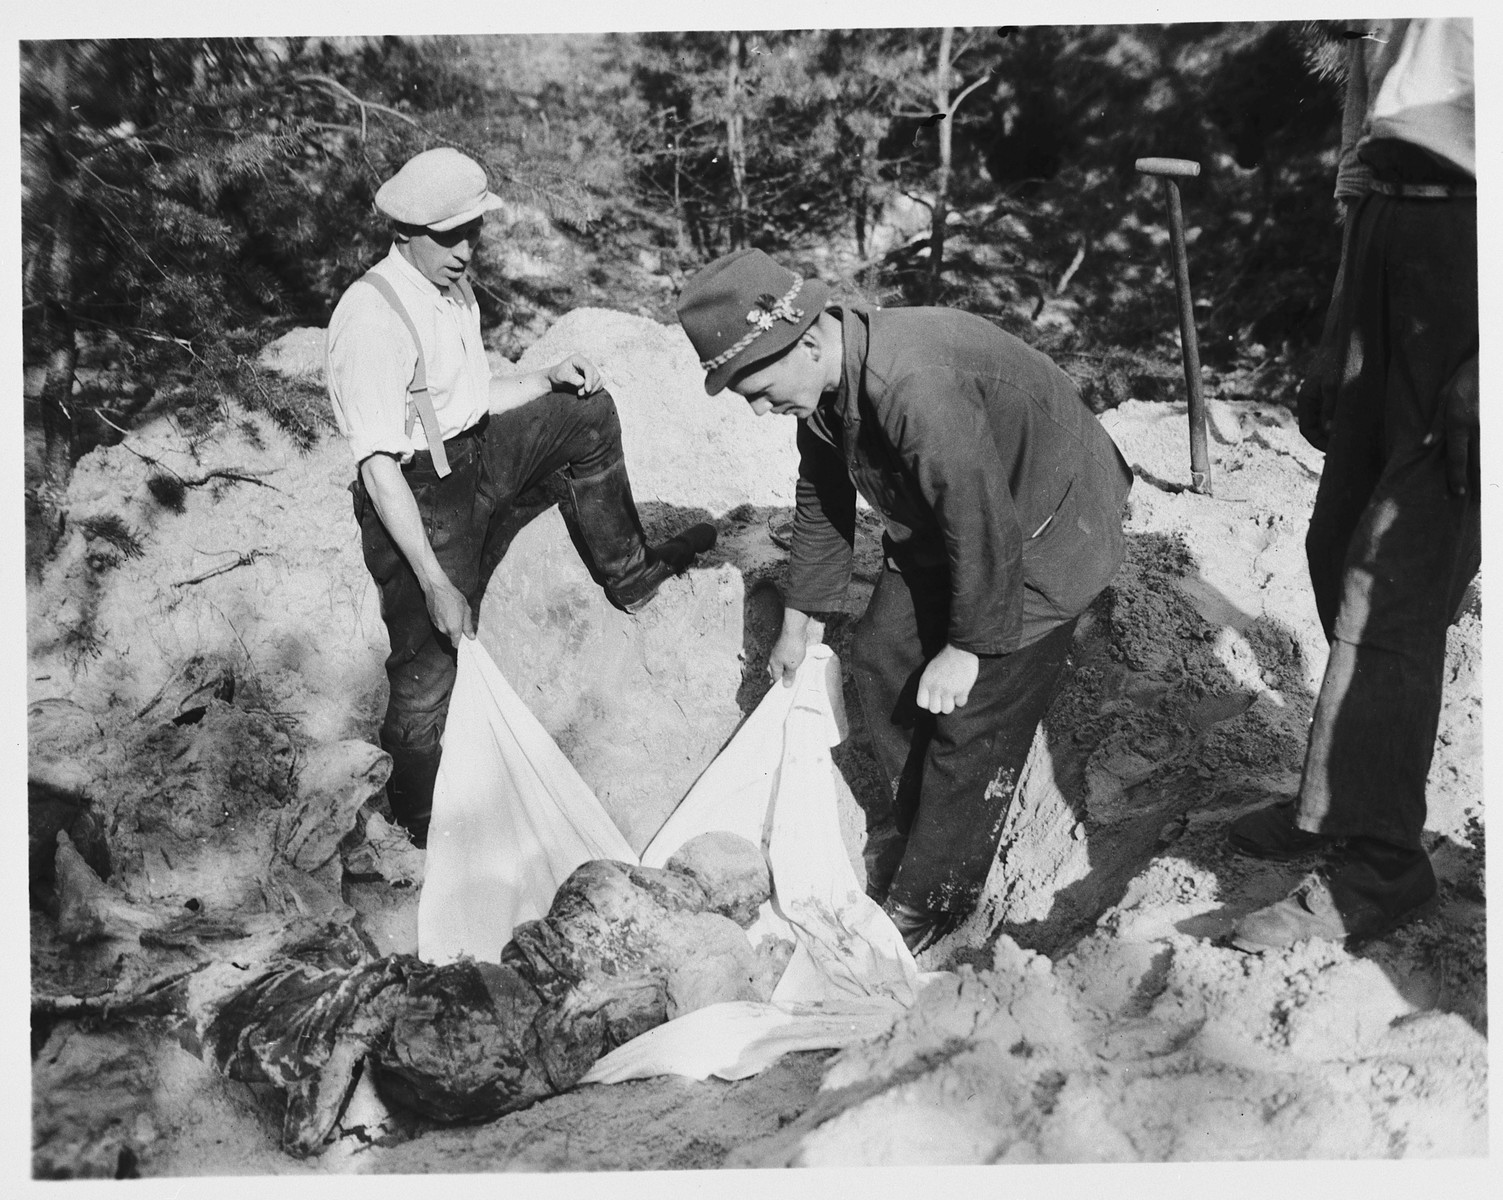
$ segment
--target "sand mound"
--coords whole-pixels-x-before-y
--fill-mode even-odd
[[[376,594],[361,563],[348,486],[354,472],[341,442],[327,438],[306,455],[260,417],[246,415],[210,439],[191,439],[167,420],[153,421],[119,445],[89,453],[78,465],[68,493],[69,531],[28,605],[32,709],[52,703],[82,706],[108,729],[131,719],[166,717],[208,677],[230,676],[239,699],[287,714],[314,741],[364,735],[378,719],[385,641]],[[189,481],[178,512],[156,500],[147,483],[161,475]],[[108,536],[113,525],[130,540],[124,551]]]
[[[522,355],[517,367],[527,370],[543,367],[576,350],[588,356],[604,371],[621,414],[624,444],[638,496],[684,507],[703,508],[718,517],[739,505],[791,505],[797,465],[790,420],[755,417],[740,398],[726,391],[713,398],[705,395],[697,357],[681,328],[605,309],[583,308],[565,315]]]
[[[1256,1158],[1433,1157],[1475,1154],[1486,1149],[1486,1041],[1456,1015],[1418,1012],[1377,965],[1309,946],[1288,960],[1251,959],[1186,938],[1144,955],[1105,938],[1090,941],[1056,966],[1000,938],[990,970],[962,972],[956,984],[933,988],[885,1039],[843,1052],[825,1075],[825,1092],[853,1102],[824,1104],[817,1119],[731,1156],[736,1165],[854,1166],[1052,1162],[1201,1161]]]

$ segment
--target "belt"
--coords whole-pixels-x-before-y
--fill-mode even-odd
[[[444,440],[443,444],[446,449],[459,446],[482,436],[488,426],[490,413],[485,413],[478,422],[455,435]],[[413,458],[403,467],[410,470],[416,463],[431,464],[432,456],[429,450],[419,450],[414,452]]]
[[[1406,199],[1435,199],[1476,198],[1476,183],[1462,184],[1392,182],[1374,179],[1369,184],[1371,191],[1387,196]]]
[[[489,413],[485,413],[475,424],[450,438],[445,440],[445,445],[450,445],[465,440],[481,436],[489,424]]]

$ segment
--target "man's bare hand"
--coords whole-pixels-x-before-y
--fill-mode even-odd
[[[1430,446],[1441,440],[1445,449],[1447,483],[1452,496],[1463,497],[1480,490],[1480,429],[1478,359],[1474,354],[1458,368],[1442,388],[1434,424],[1423,444]]]
[[[919,707],[935,714],[950,713],[966,704],[978,674],[979,662],[977,655],[947,644],[925,667],[918,686],[917,701]]]
[[[587,395],[597,390],[601,385],[601,373],[589,359],[578,353],[572,353],[546,370],[545,374],[550,384],[555,387],[575,390],[581,395]]]
[[[785,627],[780,634],[769,655],[768,667],[769,673],[775,682],[782,682],[784,686],[792,686],[797,670],[806,656],[807,646],[803,632],[791,632]]]
[[[441,577],[424,586],[424,593],[430,617],[436,629],[447,637],[457,647],[461,637],[472,638],[476,636],[475,622],[468,600],[447,578]]]
[[[823,636],[825,623],[797,610],[785,609],[784,619],[781,631],[769,655],[768,670],[773,682],[781,682],[786,688],[793,685],[797,671],[805,657],[809,646],[819,644]]]

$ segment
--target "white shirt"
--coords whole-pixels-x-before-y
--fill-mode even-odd
[[[408,328],[390,304],[371,284],[356,282],[345,291],[331,317],[326,340],[326,382],[337,426],[347,441],[357,464],[374,453],[391,453],[406,463],[416,451],[429,448],[420,422],[407,433],[408,391],[417,364],[417,351]],[[438,288],[402,257],[394,244],[388,255],[372,269],[392,284],[415,323],[423,348],[428,389],[445,441],[475,425],[488,410],[491,373],[481,338],[478,308],[467,306],[457,287]]]
[[[1372,172],[1357,156],[1363,144],[1374,138],[1395,139],[1417,145],[1475,177],[1475,141],[1473,31],[1471,19],[1420,18],[1408,20],[1377,20],[1358,27],[1367,35],[1353,40],[1343,120],[1343,142],[1336,189],[1337,198],[1355,198],[1367,191]]]
[[[1397,60],[1385,76],[1372,102],[1369,136],[1395,138],[1416,144],[1450,161],[1475,177],[1473,30],[1471,19],[1416,19],[1409,22]]]

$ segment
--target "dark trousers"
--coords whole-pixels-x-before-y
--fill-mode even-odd
[[[427,453],[418,453],[403,472],[417,502],[432,550],[454,586],[465,594],[476,612],[511,532],[506,523],[515,501],[563,469],[578,478],[596,474],[622,458],[620,422],[612,396],[603,390],[584,397],[557,391],[487,420],[484,429],[446,442],[452,473],[440,480]],[[456,647],[433,627],[417,577],[387,532],[358,477],[352,489],[365,563],[380,592],[382,614],[391,647],[386,662],[390,698],[380,733],[381,745],[394,759],[388,794],[399,817],[427,817],[457,660]]]
[[[999,845],[1003,822],[1031,744],[1069,655],[1075,618],[1009,655],[980,657],[978,676],[967,704],[946,715],[918,709],[915,695],[924,666],[947,642],[950,586],[947,572],[908,569],[901,573],[888,567],[880,577],[870,603],[855,631],[852,659],[855,681],[877,763],[894,789],[893,821],[897,834],[884,853],[868,858],[869,889],[890,898],[915,907],[951,912],[968,912],[978,902]]]
[[[1306,831],[1377,839],[1407,849],[1418,849],[1426,814],[1425,789],[1441,707],[1447,629],[1480,562],[1480,506],[1475,485],[1463,499],[1448,491],[1443,438],[1428,446],[1423,441],[1436,427],[1440,391],[1455,369],[1478,348],[1475,200],[1417,200],[1371,195],[1359,202],[1338,326],[1344,360],[1325,463],[1306,543],[1312,585],[1331,654],[1316,705],[1299,799],[1297,825]]]

